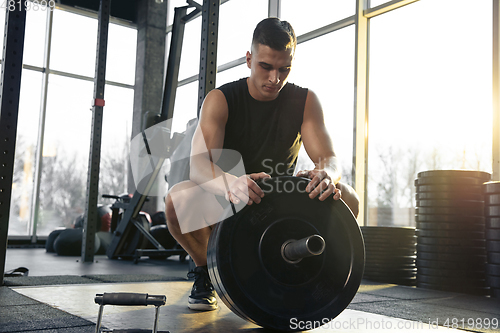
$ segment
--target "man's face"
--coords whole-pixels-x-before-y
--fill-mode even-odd
[[[262,101],[267,101],[274,100],[278,95],[280,91],[286,83],[290,72],[293,58],[293,49],[278,51],[271,48],[265,45],[258,44],[252,47],[252,53],[247,52],[246,57],[247,66],[251,69],[251,73],[248,82],[249,91],[251,96],[257,100]]]

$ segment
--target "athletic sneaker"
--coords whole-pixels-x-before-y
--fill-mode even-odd
[[[188,307],[194,310],[207,311],[214,310],[218,308],[217,301],[214,288],[209,278],[207,266],[197,266],[194,270],[188,273],[188,278],[195,278],[194,284],[192,289],[191,294],[188,299]]]

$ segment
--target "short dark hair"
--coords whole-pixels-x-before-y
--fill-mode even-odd
[[[258,23],[254,31],[252,42],[252,47],[258,44],[266,45],[275,50],[280,51],[286,50],[291,48],[294,52],[296,47],[297,41],[295,33],[290,23],[286,21],[283,21],[275,17],[271,17],[265,19]]]

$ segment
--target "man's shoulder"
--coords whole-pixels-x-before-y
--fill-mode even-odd
[[[303,90],[301,91],[306,91],[309,89],[304,87],[303,87],[293,83],[289,82],[287,82],[284,88],[285,89],[292,91]]]
[[[216,88],[224,92],[228,90],[241,88],[246,86],[246,78],[241,78],[241,79],[226,83]]]
[[[295,99],[300,98],[306,99],[309,89],[307,88],[302,87],[293,83],[288,82],[283,88],[281,94],[287,98],[292,97]]]

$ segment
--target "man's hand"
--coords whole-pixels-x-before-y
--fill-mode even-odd
[[[341,191],[335,185],[332,181],[330,177],[325,170],[318,170],[307,170],[299,171],[296,176],[299,177],[303,177],[311,179],[311,181],[306,188],[306,190],[309,194],[309,197],[312,199],[320,195],[318,200],[323,201],[333,194],[334,200],[339,200],[341,197]]]
[[[232,183],[229,186],[229,191],[226,192],[225,199],[235,204],[239,204],[241,200],[251,206],[254,202],[258,204],[261,202],[261,198],[265,195],[261,188],[257,185],[256,181],[260,179],[270,178],[270,175],[263,172],[240,176]]]

